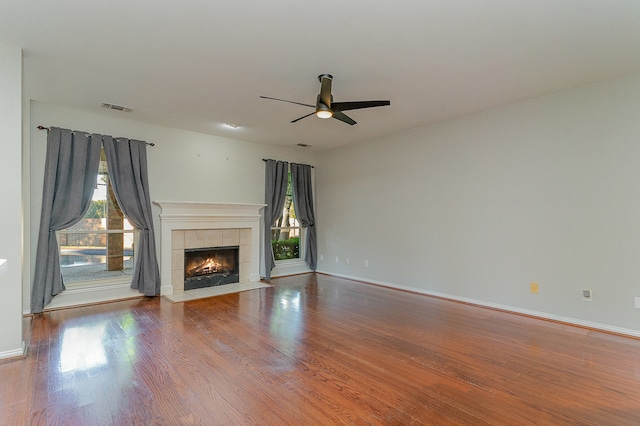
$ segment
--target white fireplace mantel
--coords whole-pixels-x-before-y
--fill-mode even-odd
[[[195,230],[245,228],[251,229],[251,244],[249,282],[257,282],[260,278],[259,268],[260,240],[260,222],[261,216],[260,211],[265,205],[261,204],[187,202],[165,201],[154,201],[161,209],[160,217],[161,225],[161,231],[160,266],[162,283],[161,294],[173,294],[173,288],[171,284],[172,279],[172,231],[177,230]]]

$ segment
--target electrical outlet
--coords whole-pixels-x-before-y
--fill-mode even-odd
[[[634,307],[640,309],[640,297],[635,297],[634,300]]]
[[[365,260],[364,263],[364,267],[367,268],[369,267],[369,263],[368,260]]]
[[[324,257],[321,253],[320,257],[320,261],[323,261],[324,259]]]
[[[584,301],[592,301],[592,299],[593,295],[591,290],[587,289],[583,289],[582,292],[582,296]]]
[[[335,261],[337,263],[339,263],[339,257],[336,256]]]
[[[348,266],[350,263],[350,259],[348,257],[345,259],[345,262]]]
[[[536,294],[539,292],[539,287],[538,283],[533,282],[531,283],[530,284],[530,292]]]

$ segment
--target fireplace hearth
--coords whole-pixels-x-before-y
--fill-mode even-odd
[[[219,247],[188,249],[184,249],[184,290],[188,290],[222,285],[239,282],[239,246],[229,246],[227,247]]]

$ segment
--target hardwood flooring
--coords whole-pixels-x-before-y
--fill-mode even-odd
[[[175,304],[160,298],[146,298],[50,312],[25,320],[31,329],[28,357],[0,364],[0,425],[152,425],[332,425],[336,424],[377,425],[444,424],[537,425],[640,425],[640,340],[603,333],[326,276],[312,274],[271,280],[274,287]]]

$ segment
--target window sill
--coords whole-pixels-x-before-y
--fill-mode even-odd
[[[301,259],[292,259],[288,260],[282,260],[276,261],[276,267],[272,270],[271,277],[279,277],[298,274],[304,273],[311,272],[311,271],[305,261]]]
[[[130,280],[126,282],[116,283],[112,282],[108,283],[95,281],[93,282],[84,282],[82,287],[74,287],[66,286],[67,289],[53,298],[52,302],[44,307],[45,311],[50,310],[112,301],[139,297],[143,296],[138,291],[130,288],[131,284]]]
[[[64,283],[67,291],[71,290],[92,289],[98,288],[120,286],[125,284],[130,285],[131,283],[132,276],[127,276],[127,277],[100,279],[84,281],[77,281],[69,283]]]

